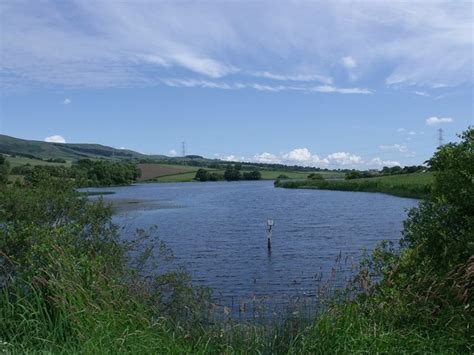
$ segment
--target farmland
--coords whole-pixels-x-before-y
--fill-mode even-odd
[[[187,182],[194,181],[195,174],[198,168],[190,166],[157,164],[140,164],[139,167],[142,171],[142,177],[139,181],[162,182]],[[310,173],[308,172],[273,170],[260,169],[262,180],[274,180],[283,175],[290,179],[306,179]],[[343,178],[344,174],[341,172],[323,171],[318,173],[327,179]],[[223,175],[225,170],[221,169],[209,169],[208,167],[207,171]],[[251,170],[243,169],[243,172]]]
[[[139,181],[146,181],[162,177],[169,176],[182,175],[187,173],[191,173],[194,178],[194,174],[197,169],[196,167],[178,165],[162,164],[139,164],[138,167],[141,171],[141,176]]]

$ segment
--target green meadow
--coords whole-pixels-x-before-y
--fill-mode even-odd
[[[351,191],[374,192],[379,192],[402,197],[419,198],[427,197],[430,193],[432,184],[434,180],[433,174],[429,172],[418,173],[397,175],[375,177],[345,180],[309,180],[287,181],[282,180],[276,182],[276,187],[291,188],[315,189],[330,190]]]

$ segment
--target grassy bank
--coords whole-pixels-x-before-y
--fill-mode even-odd
[[[372,192],[379,192],[402,197],[417,198],[425,198],[429,196],[433,180],[433,174],[429,172],[424,173],[419,173],[387,176],[346,180],[309,180],[287,181],[277,181],[275,185],[278,187],[289,188],[319,189],[328,190],[353,191]]]

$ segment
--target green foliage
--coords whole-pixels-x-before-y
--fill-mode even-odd
[[[198,169],[195,176],[195,180],[197,180],[203,182],[210,180],[209,172],[206,170],[201,168],[199,169]]]
[[[374,174],[370,172],[366,171],[360,171],[352,170],[354,171],[347,172],[345,175],[345,179],[347,180],[365,178],[369,178],[374,176]]]
[[[246,180],[259,180],[263,177],[262,176],[259,170],[255,170],[248,172],[244,172],[243,175],[243,179]]]
[[[335,317],[331,316],[325,324],[332,330],[339,327],[338,323],[344,322],[348,325],[346,317],[348,311],[354,312],[351,332],[355,341],[351,346],[360,347],[364,338],[363,333],[377,327],[379,336],[369,337],[377,343],[381,334],[385,334],[386,345],[390,351],[398,351],[430,353],[472,353],[474,341],[471,328],[474,323],[474,313],[472,307],[474,300],[474,253],[473,194],[474,168],[473,129],[469,130],[461,135],[462,142],[449,144],[439,148],[428,164],[434,172],[434,183],[431,198],[410,211],[404,227],[400,250],[387,243],[381,245],[362,264],[362,270],[357,280],[367,292],[350,305],[337,307],[338,313]],[[341,341],[347,341],[349,334],[340,333],[337,329],[337,335],[342,337]],[[381,342],[375,349],[383,351],[384,346]],[[362,331],[358,330],[359,324],[363,326]],[[402,343],[396,339],[404,339]]]
[[[209,174],[209,181],[220,181],[224,180],[224,175],[219,173],[213,172]]]
[[[318,173],[312,173],[308,175],[308,179],[313,180],[324,180],[324,176],[323,178],[322,174]]]
[[[39,165],[26,169],[26,167],[20,168],[26,172],[25,181],[33,185],[38,185],[41,181],[49,179],[73,180],[77,187],[96,186],[129,185],[138,179],[140,175],[140,170],[133,164],[117,162],[103,161],[93,161],[85,159],[79,161],[71,167],[63,166],[49,166]]]
[[[33,170],[33,166],[32,166],[29,164],[24,164],[26,165],[21,165],[12,167],[11,172],[12,175],[26,175],[31,174]]]
[[[428,172],[424,173],[397,175],[345,180],[312,180],[286,181],[278,181],[274,184],[278,187],[293,188],[320,189],[329,190],[350,191],[373,192],[380,192],[402,197],[423,198],[429,197],[431,192],[431,185],[433,181],[433,175]]]
[[[474,255],[474,128],[462,133],[460,143],[452,143],[442,146],[428,162],[435,176],[432,199],[421,203],[419,207],[411,211],[405,225],[403,242],[405,246],[416,251],[411,257],[412,262],[420,263],[423,268],[429,268],[444,273],[465,262],[470,256]]]
[[[228,181],[237,181],[242,179],[241,169],[241,165],[228,165],[224,173],[224,179]]]
[[[418,165],[419,166],[413,165],[415,166],[406,166],[402,168],[399,166],[387,167],[383,167],[382,171],[381,169],[381,175],[385,175],[408,174],[425,171],[428,169],[424,166]]]
[[[100,201],[90,202],[74,191],[72,183],[48,178],[35,185],[3,187],[0,192],[0,351],[18,353],[42,352],[47,353],[105,353],[116,352],[149,353],[151,348],[176,353],[188,353],[193,350],[184,334],[192,329],[199,329],[200,322],[205,321],[209,298],[207,291],[191,287],[188,275],[180,271],[154,274],[149,271],[159,269],[170,256],[165,247],[157,240],[149,240],[149,236],[141,231],[134,240],[124,241],[119,238],[116,226],[111,223],[112,210]]]
[[[79,161],[73,165],[72,169],[74,172],[75,178],[79,186],[99,186],[122,185],[127,185],[137,180],[140,176],[141,173],[135,164],[114,162],[99,160],[101,161],[94,161],[85,159]]]
[[[8,162],[2,154],[0,154],[0,184],[5,184],[8,182],[9,168],[9,164]]]

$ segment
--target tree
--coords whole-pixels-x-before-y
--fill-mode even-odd
[[[221,174],[217,173],[213,172],[215,173],[210,173],[209,176],[209,181],[220,181],[224,179],[224,176]]]
[[[242,176],[240,170],[234,166],[230,165],[228,165],[224,173],[224,179],[228,181],[236,181],[241,180]]]
[[[209,180],[209,174],[207,170],[201,168],[197,170],[196,174],[194,179],[199,181],[204,182]]]
[[[244,172],[243,174],[243,178],[246,180],[259,180],[261,179],[261,175],[260,171],[256,170],[253,170],[249,172]]]
[[[403,245],[413,251],[409,259],[415,264],[436,270],[441,274],[452,270],[455,266],[466,262],[470,256],[474,255],[474,129],[470,128],[459,137],[463,140],[458,143],[450,143],[441,147],[427,163],[434,172],[435,180],[431,200],[421,202],[418,208],[411,210],[405,225]]]

